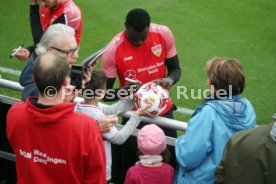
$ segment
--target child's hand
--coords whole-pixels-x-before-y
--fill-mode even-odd
[[[99,122],[99,126],[101,133],[105,133],[109,132],[114,125],[118,122],[118,117],[114,115],[110,116],[106,116],[100,119]]]
[[[151,118],[155,117],[151,114],[151,113],[146,110],[152,106],[150,105],[148,105],[144,107],[137,110],[136,109],[136,113],[140,116],[143,116]]]

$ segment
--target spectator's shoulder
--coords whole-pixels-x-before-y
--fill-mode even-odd
[[[14,111],[20,111],[26,109],[26,105],[27,107],[26,102],[22,101],[20,101],[12,105],[9,111],[11,112]]]
[[[232,140],[235,141],[241,140],[246,141],[249,143],[253,141],[253,142],[257,141],[258,142],[257,140],[262,140],[260,139],[265,138],[265,135],[269,135],[271,130],[272,126],[271,124],[267,125],[261,125],[256,128],[252,128],[245,130],[240,131],[233,135]]]

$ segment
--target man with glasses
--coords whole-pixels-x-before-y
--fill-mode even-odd
[[[65,58],[68,63],[70,68],[77,61],[79,48],[77,44],[76,40],[74,36],[75,32],[71,27],[61,24],[55,24],[49,27],[49,28],[43,35],[35,50],[31,56],[28,63],[22,73],[19,80],[20,83],[24,88],[22,95],[22,101],[26,101],[29,96],[38,96],[39,94],[38,90],[33,80],[32,74],[33,72],[33,66],[36,58],[41,55],[47,52],[52,51],[56,52],[59,55]],[[100,131],[104,133],[109,132],[114,123],[116,123],[116,118],[108,118],[102,119],[99,123]],[[84,77],[82,81],[82,85],[84,88],[85,83],[90,80],[93,67],[92,66],[85,69],[84,73]],[[54,70],[52,75],[55,75]],[[49,76],[45,76],[46,79]]]
[[[63,57],[65,57],[68,62],[70,67],[75,63],[78,57],[79,46],[77,44],[76,40],[74,36],[76,32],[71,27],[61,24],[54,24],[48,28],[48,29],[43,35],[35,50],[31,56],[28,63],[22,73],[19,80],[20,83],[24,88],[22,95],[22,100],[24,101],[30,96],[38,96],[38,91],[34,83],[32,76],[33,64],[36,57],[47,52],[51,50],[55,51]],[[90,70],[86,72],[85,77],[89,77]]]
[[[67,51],[65,51],[61,49],[54,47],[50,47],[50,48],[60,52],[66,54],[67,57],[74,57],[74,54],[79,52],[79,47],[74,48],[76,49],[71,49]]]

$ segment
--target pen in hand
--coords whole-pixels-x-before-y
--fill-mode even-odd
[[[10,58],[14,57],[17,52],[25,45],[23,44],[21,45],[16,49],[13,51],[9,57]]]

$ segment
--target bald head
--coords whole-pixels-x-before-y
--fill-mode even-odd
[[[33,69],[33,73],[34,81],[41,95],[44,96],[44,93],[46,89],[50,86],[51,86],[56,89],[56,92],[60,90],[64,81],[68,75],[69,71],[69,65],[65,58],[61,57],[60,55],[53,51],[51,52],[47,52],[37,57],[34,63]],[[50,90],[49,93],[51,93]]]

